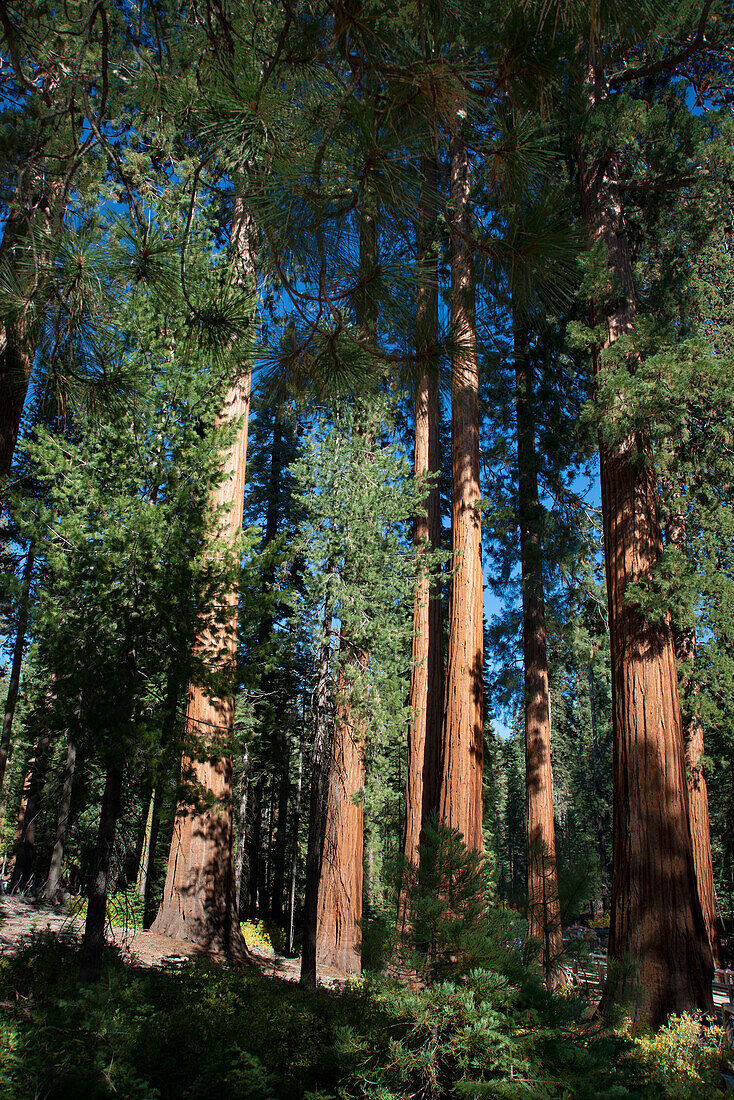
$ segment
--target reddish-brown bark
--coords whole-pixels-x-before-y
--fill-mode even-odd
[[[719,926],[712,864],[707,786],[703,764],[704,754],[704,730],[701,717],[694,707],[699,686],[692,676],[696,655],[696,637],[694,629],[673,629],[675,652],[681,674],[679,686],[681,699],[687,704],[683,714],[683,726],[685,743],[689,805],[689,820],[697,887],[715,967],[720,966]],[[684,554],[686,547],[686,531],[682,515],[674,515],[666,528],[667,540]]]
[[[348,698],[349,684],[340,669],[336,711],[333,735],[318,905],[317,948],[316,960],[319,967],[331,967],[346,975],[361,973],[361,932],[363,877],[363,806],[360,798],[364,785],[363,732],[361,721],[356,717]],[[366,660],[366,655],[350,655],[349,661]]]
[[[440,776],[441,727],[443,702],[442,617],[440,590],[428,570],[420,576],[414,604],[410,698],[412,721],[408,736],[405,814],[404,857],[407,863],[416,863],[422,828],[431,811],[437,808]],[[436,361],[438,338],[438,287],[435,250],[436,191],[438,186],[438,164],[432,156],[421,160],[421,197],[418,233],[418,259],[421,275],[417,298],[417,342],[419,373],[416,383],[414,473],[417,480],[433,474],[426,497],[426,511],[415,517],[413,534],[416,546],[439,550],[441,538],[440,492],[436,476],[440,468],[440,407],[438,365]],[[398,908],[398,923],[401,928],[406,920],[405,895],[401,892]]]
[[[643,426],[608,445],[600,434],[600,473],[611,650],[614,751],[614,805],[612,907],[609,946],[610,960],[633,960],[638,991],[633,1017],[657,1026],[672,1012],[711,1008],[713,962],[696,886],[690,831],[684,744],[673,639],[669,618],[652,622],[624,595],[628,584],[644,582],[652,573],[662,550],[659,494],[649,433]],[[579,177],[585,222],[592,242],[604,243],[610,280],[608,302],[594,304],[592,322],[606,327],[605,349],[632,331],[636,307],[631,263],[615,163],[609,158],[586,163],[580,158]],[[616,996],[621,980],[610,973],[605,995]],[[598,376],[606,367],[599,347],[593,353]]]
[[[184,761],[184,769],[190,773],[213,807],[203,813],[182,812],[174,826],[162,903],[151,931],[197,944],[214,953],[243,955],[246,949],[239,927],[232,855],[232,757],[218,755],[217,745],[227,745],[233,732],[234,702],[232,696],[211,699],[199,683],[190,684],[186,716],[187,729],[192,740],[211,745],[212,756]],[[220,417],[221,423],[238,423],[236,434],[223,459],[223,478],[212,494],[212,505],[222,516],[215,538],[225,546],[230,544],[241,528],[246,459],[250,392],[250,371],[245,371],[231,383]],[[196,643],[197,654],[220,666],[233,665],[236,648],[238,592],[234,587],[226,595],[227,616],[200,623]],[[254,284],[250,239],[251,221],[242,201],[237,198],[230,238],[231,259],[251,288]]]
[[[561,977],[559,962],[563,949],[556,857],[551,758],[550,707],[542,562],[541,513],[538,492],[531,369],[523,333],[517,330],[514,339],[516,387],[517,449],[519,475],[518,494],[522,582],[526,783],[526,836],[528,871],[528,934],[541,944],[541,961],[547,986],[554,987]]]
[[[478,372],[472,255],[470,246],[471,218],[468,149],[461,132],[466,112],[458,109],[451,150],[451,306],[453,351],[452,374],[452,491],[451,540],[453,573],[449,606],[449,628],[442,739],[442,776],[438,807],[445,824],[461,832],[468,848],[482,851],[483,690],[483,594],[480,514],[477,507],[480,497]]]

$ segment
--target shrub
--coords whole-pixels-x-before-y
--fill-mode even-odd
[[[667,1024],[654,1033],[636,1037],[631,1055],[650,1090],[645,1095],[665,1097],[671,1100],[713,1100],[721,1095],[719,1090],[722,1058],[723,1028],[706,1021],[699,1013],[692,1014],[684,1013],[679,1016],[671,1016]]]

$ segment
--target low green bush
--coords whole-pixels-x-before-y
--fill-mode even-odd
[[[108,923],[116,927],[122,927],[137,931],[143,928],[144,908],[144,900],[135,887],[131,887],[126,890],[109,895],[107,899],[106,915]],[[80,896],[72,900],[68,906],[69,913],[83,921],[86,919],[87,905],[87,898]]]
[[[637,1036],[630,1055],[648,1089],[648,1095],[673,1100],[713,1100],[720,1097],[721,1072],[724,1038],[723,1028],[708,1021],[699,1014],[686,1014],[671,1016],[667,1024],[654,1033]]]

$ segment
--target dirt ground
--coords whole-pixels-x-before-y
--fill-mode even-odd
[[[15,895],[0,895],[0,955],[14,955],[22,942],[27,941],[34,932],[51,931],[63,936],[81,937],[84,923],[61,907],[46,902]],[[157,967],[165,962],[176,963],[201,952],[195,945],[149,932],[108,926],[107,938],[118,945],[131,964],[144,967]],[[283,957],[252,948],[250,952],[254,963],[267,976],[297,983],[300,975],[300,959]],[[320,985],[332,988],[342,978],[335,970],[320,974]]]

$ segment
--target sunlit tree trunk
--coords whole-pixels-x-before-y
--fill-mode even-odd
[[[561,978],[559,960],[563,950],[560,907],[557,876],[551,757],[550,703],[546,640],[541,527],[542,515],[539,501],[533,399],[532,369],[528,360],[526,334],[516,324],[514,338],[516,389],[517,450],[519,476],[518,497],[522,582],[525,736],[525,789],[528,884],[528,934],[541,944],[541,962],[548,988],[556,986]]]
[[[652,622],[624,594],[629,583],[643,583],[651,576],[662,550],[660,503],[649,431],[642,425],[610,444],[600,432],[600,474],[611,651],[614,748],[614,787],[613,870],[609,959],[634,961],[639,992],[633,1016],[656,1027],[672,1012],[711,1009],[713,960],[697,890],[690,830],[685,752],[672,631],[668,616]],[[601,242],[605,249],[609,284],[607,301],[593,303],[592,326],[604,325],[603,346],[592,349],[597,378],[606,370],[604,351],[632,332],[636,308],[632,270],[616,167],[613,157],[586,162],[580,157],[579,179],[584,216],[591,243]],[[615,997],[621,981],[611,970],[605,995]],[[635,352],[629,352],[629,366],[635,370]]]
[[[689,806],[689,820],[697,887],[715,967],[720,966],[719,926],[712,864],[708,796],[704,765],[704,729],[701,717],[695,708],[695,701],[699,686],[693,677],[696,654],[696,630],[674,628],[673,633],[675,652],[680,672],[679,692],[685,707],[683,714],[683,728],[685,741]],[[667,541],[682,553],[686,552],[686,530],[683,516],[675,513],[666,527]]]
[[[243,955],[246,951],[237,916],[232,851],[232,757],[219,755],[216,745],[227,745],[234,729],[234,698],[230,695],[212,699],[198,682],[189,685],[186,721],[191,740],[203,740],[212,746],[213,755],[183,762],[211,803],[213,807],[200,815],[184,808],[174,827],[162,904],[151,930],[196,944],[216,953]],[[212,507],[225,510],[216,537],[229,544],[241,531],[250,393],[250,370],[245,370],[231,382],[220,417],[220,423],[238,423],[237,431],[223,459],[223,478],[212,494]],[[226,594],[228,616],[217,624],[201,621],[196,642],[198,652],[218,663],[234,664],[237,641],[238,590],[234,587]],[[230,237],[230,258],[236,274],[251,291],[254,287],[251,219],[241,198],[236,198]]]
[[[446,825],[461,832],[468,848],[482,850],[483,691],[483,593],[480,514],[477,507],[480,497],[479,439],[479,394],[473,271],[471,244],[470,164],[468,148],[463,133],[467,113],[461,108],[456,113],[450,163],[451,305],[453,351],[452,374],[452,432],[451,447],[452,489],[451,540],[453,573],[449,606],[449,629],[442,739],[442,777],[439,800],[440,814]]]
[[[403,852],[406,863],[416,864],[423,825],[433,809],[437,809],[440,778],[441,729],[443,702],[442,612],[439,587],[430,571],[426,569],[420,577],[414,603],[410,700],[412,719],[408,737],[404,841]],[[441,541],[440,492],[436,477],[440,468],[440,397],[437,352],[439,337],[436,227],[439,168],[434,156],[421,157],[421,188],[417,245],[420,280],[417,296],[416,331],[418,374],[416,379],[414,473],[417,481],[433,473],[426,496],[426,510],[415,517],[413,535],[416,546],[439,550]],[[404,928],[407,917],[405,893],[401,890],[398,906],[398,926]]]
[[[333,731],[318,909],[317,944],[317,963],[319,967],[331,967],[346,975],[361,973],[361,927],[363,891],[363,809],[361,794],[364,786],[363,731],[361,720],[356,717],[348,697],[350,687],[344,675],[344,660],[366,662],[366,655],[351,652],[345,657],[342,640],[341,663],[337,686],[336,712]]]
[[[311,773],[306,861],[303,924],[303,942],[300,981],[315,988],[317,981],[317,939],[319,904],[319,888],[322,866],[330,760],[329,732],[331,639],[333,626],[333,613],[330,593],[328,591],[325,600],[322,638],[319,656],[319,663],[313,699],[314,739],[311,761]]]

